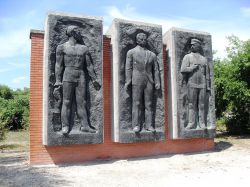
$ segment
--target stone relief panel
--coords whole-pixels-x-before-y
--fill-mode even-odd
[[[115,19],[108,33],[111,37],[113,60],[113,138],[115,142],[126,143],[140,141],[155,141],[165,139],[164,116],[164,90],[163,73],[162,50],[162,31],[160,26],[156,25],[133,22],[123,20]]]
[[[46,22],[45,39],[44,80],[44,145],[79,144],[91,144],[103,142],[103,131],[102,78],[102,20],[98,18],[52,13],[48,15]]]
[[[170,69],[170,78],[169,82],[171,82],[172,86],[170,90],[170,98],[172,99],[171,103],[177,106],[170,115],[172,120],[172,134],[174,128],[176,138],[210,137],[214,137],[215,133],[215,106],[214,99],[213,76],[213,69],[211,36],[207,33],[186,30],[172,29],[164,37],[164,42],[167,41],[166,43],[168,47],[169,57],[169,61],[172,72]],[[173,41],[172,45],[169,41]]]

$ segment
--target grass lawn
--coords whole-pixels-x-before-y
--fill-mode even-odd
[[[24,130],[22,131],[11,131],[7,132],[6,137],[7,138],[3,141],[0,141],[0,151],[6,150],[9,151],[9,150],[14,151],[21,151],[19,152],[28,151],[29,149],[29,130]]]

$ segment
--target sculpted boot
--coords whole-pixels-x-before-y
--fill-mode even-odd
[[[189,115],[188,126],[187,124],[186,129],[190,130],[191,129],[195,129],[196,127],[195,120],[196,122],[195,117],[196,116],[194,111],[193,108],[192,110],[190,106],[189,111]]]
[[[140,131],[140,127],[138,125],[134,127],[133,130],[135,133],[141,132]]]
[[[68,135],[69,133],[69,127],[67,126],[63,126],[62,129],[62,134],[64,135]]]
[[[80,129],[80,131],[85,132],[96,133],[96,130],[91,128],[88,126],[81,126]]]
[[[151,126],[147,127],[144,129],[147,131],[153,132],[156,132],[155,128],[154,128]]]

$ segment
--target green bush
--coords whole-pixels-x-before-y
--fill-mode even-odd
[[[236,36],[232,36],[228,38],[229,42],[229,46],[227,48],[228,58],[221,60],[215,60],[215,86],[216,108],[216,112],[217,118],[225,117],[225,121],[227,129],[230,134],[242,134],[250,132],[250,68],[250,40],[246,41],[240,41]]]
[[[7,129],[5,128],[5,124],[0,121],[0,141],[5,139],[6,137],[6,133]]]
[[[25,129],[28,128],[29,124],[29,89],[25,89],[21,90],[19,89],[15,91],[11,90],[10,94],[8,94],[8,97],[0,97],[0,122],[3,124],[4,128],[11,130]],[[6,86],[1,86],[0,89],[2,88],[6,89]],[[1,89],[0,92],[1,94]]]

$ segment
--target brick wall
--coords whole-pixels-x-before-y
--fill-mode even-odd
[[[30,92],[30,155],[29,160],[32,165],[36,164],[67,163],[87,161],[98,159],[121,159],[133,157],[148,156],[172,153],[177,153],[196,152],[214,149],[214,139],[201,139],[173,140],[167,139],[166,141],[156,142],[148,142],[124,144],[117,143],[113,143],[111,139],[111,73],[110,44],[110,39],[104,36],[103,45],[104,52],[103,53],[103,86],[104,90],[103,94],[104,108],[104,144],[88,145],[78,145],[56,146],[44,146],[42,143],[42,106],[43,64],[43,48],[44,36],[43,32],[37,31],[33,31],[30,36],[31,40],[31,47]],[[165,118],[166,134],[167,136],[167,108],[167,80],[165,82],[165,100],[166,108],[165,106],[166,113]],[[164,62],[164,76],[166,80],[166,62]],[[164,59],[166,59],[166,53],[164,49]]]

